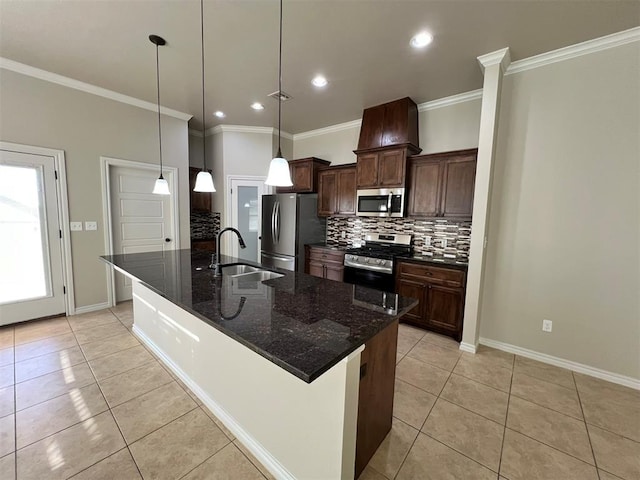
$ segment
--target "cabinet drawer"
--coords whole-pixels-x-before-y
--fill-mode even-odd
[[[399,265],[399,275],[402,277],[408,276],[408,278],[414,277],[419,277],[425,281],[453,287],[461,287],[464,285],[465,275],[462,271],[426,265],[421,265],[410,263],[401,263]]]
[[[344,254],[340,252],[330,251],[323,249],[311,248],[309,252],[309,260],[322,263],[335,263],[343,266],[344,260]]]

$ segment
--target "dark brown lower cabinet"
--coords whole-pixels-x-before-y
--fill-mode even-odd
[[[419,304],[402,318],[403,322],[413,324],[452,337],[460,342],[462,335],[466,275],[465,271],[439,266],[421,265],[402,261],[398,265],[396,288],[398,295],[419,299]]]
[[[314,276],[331,280],[342,282],[344,275],[344,253],[333,249],[321,247],[312,247],[305,245],[305,273]]]

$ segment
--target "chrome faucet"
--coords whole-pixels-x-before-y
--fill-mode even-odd
[[[219,232],[217,236],[216,247],[216,254],[215,263],[212,258],[212,262],[209,266],[209,268],[214,270],[214,277],[218,277],[222,275],[222,268],[224,265],[220,261],[220,251],[221,237],[224,232],[228,231],[232,231],[237,235],[240,247],[243,249],[247,247],[240,232],[236,228],[228,227],[223,229]]]

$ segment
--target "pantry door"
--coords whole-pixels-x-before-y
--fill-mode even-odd
[[[2,149],[0,153],[0,325],[66,313],[62,247],[62,232],[59,219],[55,165],[55,158],[50,156],[10,151]]]

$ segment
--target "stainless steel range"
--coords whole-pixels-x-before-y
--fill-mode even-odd
[[[391,292],[395,290],[394,271],[396,257],[408,256],[412,254],[411,235],[401,234],[379,234],[373,233],[365,235],[365,244],[360,247],[346,249],[344,264],[345,265],[344,280],[346,282]]]

